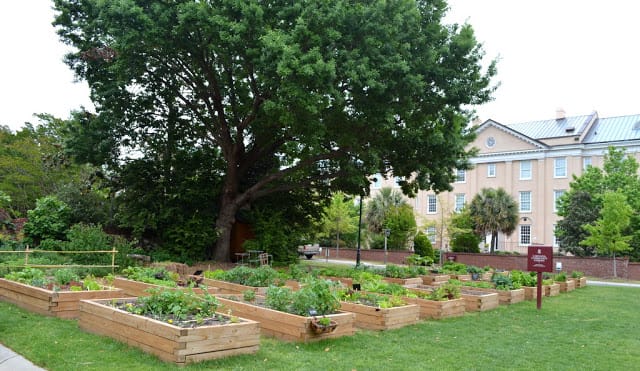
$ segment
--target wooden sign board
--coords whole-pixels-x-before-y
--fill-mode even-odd
[[[553,272],[553,246],[528,246],[527,269],[528,271],[537,272]]]

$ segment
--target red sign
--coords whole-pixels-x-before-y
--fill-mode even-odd
[[[527,269],[528,271],[537,272],[553,272],[553,248],[550,246],[528,246]]]

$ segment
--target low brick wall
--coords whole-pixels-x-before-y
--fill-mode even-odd
[[[446,259],[453,260],[469,265],[473,265],[481,267],[488,266],[499,269],[510,270],[516,269],[521,270],[527,270],[527,255],[506,255],[484,254],[460,253],[449,253],[444,254]],[[554,264],[561,261],[563,271],[570,273],[575,270],[583,272],[588,276],[603,278],[608,278],[613,277],[613,259],[609,258],[590,258],[559,256],[554,256]],[[628,258],[616,258],[617,277],[633,280],[640,280],[640,263],[629,262]]]
[[[351,259],[355,262],[356,261],[357,249],[345,248],[341,248],[337,251],[335,247],[326,248],[328,247],[323,247],[323,251],[320,255],[316,255],[313,259],[322,259],[326,257],[326,249],[329,249],[329,258],[333,259],[337,258],[342,259]],[[384,250],[372,249],[361,249],[361,261],[381,263],[385,261]],[[405,264],[405,257],[413,253],[409,251],[405,251],[387,250],[387,263],[396,264]]]

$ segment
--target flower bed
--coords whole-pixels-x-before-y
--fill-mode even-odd
[[[129,312],[119,308],[129,305],[133,305],[140,299],[134,298],[125,298],[114,300],[82,300],[80,306],[79,327],[85,331],[110,337],[141,349],[146,352],[157,356],[164,361],[173,362],[179,365],[241,354],[252,354],[258,352],[260,340],[260,331],[258,323],[247,319],[226,317],[229,321],[192,327],[180,327],[173,324]],[[221,317],[207,322],[219,321]],[[225,316],[219,313],[218,316]]]
[[[460,296],[462,303],[461,308],[451,308],[445,304],[449,301],[438,301],[442,307],[442,309],[435,309],[436,316],[427,318],[433,318],[438,319],[442,318],[459,316],[468,311],[484,311],[497,308],[499,306],[498,295],[499,294],[473,290],[472,288],[461,286],[460,289]],[[438,286],[417,285],[408,286],[410,291],[418,291],[430,293],[434,290],[438,288]]]
[[[204,278],[202,283],[209,288],[218,288],[217,292],[220,294],[241,294],[246,291],[249,290],[255,291],[257,295],[265,295],[268,287],[256,287],[239,284],[231,282],[224,281],[212,279]]]
[[[497,293],[499,298],[499,305],[509,305],[518,303],[525,300],[525,292],[523,288],[515,289],[501,290],[503,289],[478,288],[474,288],[474,290],[495,293]]]
[[[221,294],[241,294],[247,290],[253,290],[259,295],[265,295],[267,288],[272,285],[279,285],[284,279],[280,280],[279,272],[267,265],[254,268],[243,266],[238,266],[228,271],[222,270],[208,271],[204,272],[204,278],[203,283],[208,286],[218,287]]]

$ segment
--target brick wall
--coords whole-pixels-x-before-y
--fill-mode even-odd
[[[475,265],[480,267],[489,266],[499,269],[510,270],[514,269],[527,270],[527,255],[504,255],[482,254],[458,253],[445,253],[446,259],[454,259],[459,262],[469,265]],[[554,267],[557,262],[561,262],[563,271],[570,273],[575,270],[583,272],[588,276],[603,278],[608,278],[613,277],[613,259],[609,258],[589,258],[558,256],[554,256]],[[632,280],[640,280],[640,263],[629,262],[628,258],[616,258],[616,268],[618,277]]]
[[[516,269],[526,271],[527,267],[526,255],[504,255],[461,253],[445,253],[445,259],[455,256],[457,261],[469,265],[473,265],[481,267],[488,266],[498,269],[509,270]],[[561,261],[563,271],[570,273],[574,271],[580,271],[591,277],[606,278],[613,277],[613,262],[611,258],[587,258],[560,256],[554,256],[554,264]],[[632,280],[640,280],[640,263],[629,262],[628,258],[616,258],[617,277]],[[324,247],[321,255],[317,255],[312,259],[325,259],[326,249],[329,249],[329,259],[337,258],[353,260],[355,265],[357,249],[340,248],[337,252],[335,247],[328,248]],[[361,249],[361,261],[384,263],[384,250]],[[403,251],[389,250],[387,257],[387,262],[393,264],[405,264],[405,257],[413,253],[409,251]]]

